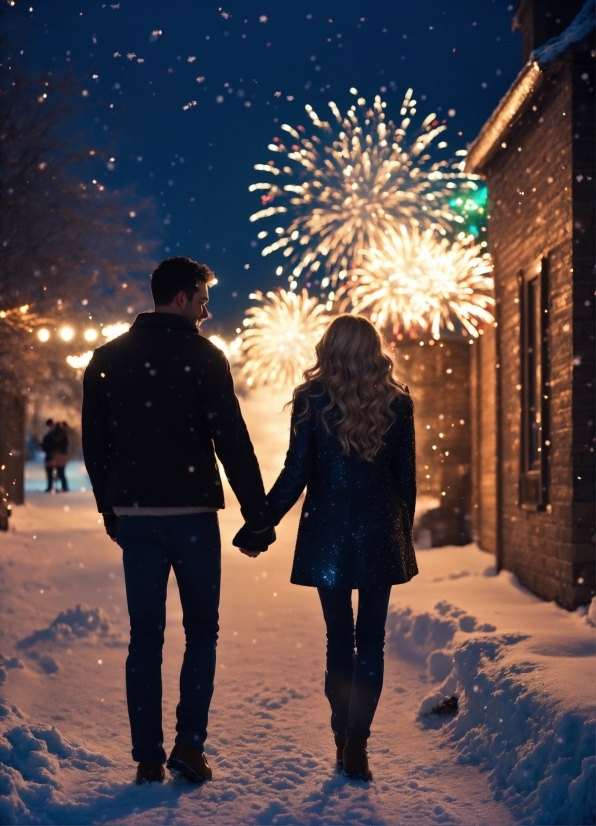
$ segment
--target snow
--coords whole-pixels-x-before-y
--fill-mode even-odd
[[[551,39],[534,51],[531,59],[535,61],[543,68],[583,43],[595,27],[595,11],[596,5],[595,0],[586,0],[585,4],[569,26],[559,35]]]
[[[459,713],[443,726],[445,739],[457,752],[459,761],[485,770],[496,798],[507,802],[516,818],[525,823],[591,823],[594,818],[594,746],[595,720],[593,691],[595,672],[594,625],[585,608],[570,614],[552,603],[543,602],[524,589],[512,573],[502,571],[497,577],[491,557],[472,546],[427,550],[419,553],[422,575],[414,580],[407,592],[395,588],[388,625],[391,645],[404,657],[426,664],[429,680],[437,686],[421,701],[417,715],[423,725],[437,725],[437,718],[426,716],[431,709],[450,696],[458,697]]]
[[[127,618],[119,547],[104,534],[79,462],[69,464],[72,494],[42,494],[43,468],[29,469],[27,505],[15,509],[10,533],[0,535],[0,651],[0,823],[95,823],[148,824],[393,823],[435,824],[590,823],[594,818],[594,609],[569,613],[533,597],[507,571],[495,576],[493,557],[473,547],[420,550],[420,574],[410,584],[394,588],[389,613],[385,684],[369,745],[374,781],[370,786],[335,775],[327,704],[323,694],[324,626],[315,590],[288,584],[299,506],[280,525],[278,543],[256,561],[244,557],[230,544],[241,518],[232,493],[226,488],[227,509],[220,514],[223,540],[223,583],[217,677],[206,750],[216,779],[200,788],[169,777],[165,785],[134,786],[124,688]],[[287,442],[288,414],[276,415],[284,400],[255,393],[241,402],[268,485],[280,470]],[[165,750],[172,747],[179,669],[184,645],[176,586],[171,583],[163,667]],[[460,712],[442,717],[426,714],[442,700],[455,695]]]

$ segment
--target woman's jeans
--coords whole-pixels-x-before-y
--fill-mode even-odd
[[[177,707],[176,743],[185,743],[201,751],[207,735],[208,714],[214,682],[220,587],[221,553],[218,521],[216,512],[179,516],[120,516],[117,521],[117,542],[122,547],[127,600],[130,619],[130,642],[126,668],[126,689],[133,748],[133,759],[140,762],[165,763],[166,757],[163,745],[161,664],[166,618],[166,597],[170,568],[174,569],[181,600],[186,646],[180,678],[180,701]]]
[[[325,679],[325,692],[331,707],[331,728],[338,737],[358,737],[369,738],[371,726],[383,685],[385,626],[391,586],[359,590],[358,613],[355,626],[351,599],[352,589],[318,589],[327,628],[327,669]]]

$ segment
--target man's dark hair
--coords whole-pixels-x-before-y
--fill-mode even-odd
[[[214,274],[205,264],[201,264],[189,258],[181,256],[177,256],[163,260],[151,274],[151,290],[155,306],[168,306],[180,291],[184,292],[190,301],[197,290],[197,280],[209,285],[214,279]]]
[[[47,419],[45,423],[47,427],[53,426],[54,423],[52,419]]]

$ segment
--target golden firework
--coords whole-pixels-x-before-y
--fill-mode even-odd
[[[455,190],[473,190],[477,188],[477,176],[465,173],[462,160],[455,163],[447,159],[434,159],[429,150],[434,140],[447,128],[432,112],[422,122],[416,134],[409,138],[408,132],[417,103],[410,88],[401,106],[399,124],[385,118],[386,103],[378,95],[371,106],[360,96],[344,117],[334,102],[329,102],[334,124],[321,120],[310,105],[305,107],[317,131],[309,139],[303,126],[281,125],[288,138],[274,138],[268,149],[277,154],[268,164],[258,164],[254,168],[273,178],[248,187],[251,191],[261,191],[262,209],[250,216],[252,222],[283,215],[283,225],[275,228],[272,239],[262,251],[265,256],[280,250],[292,263],[291,281],[305,272],[316,273],[322,265],[326,271],[322,287],[344,279],[359,258],[360,249],[382,247],[386,233],[400,225],[434,229],[443,235],[465,220],[449,206]],[[272,238],[269,230],[259,232],[259,239]],[[447,148],[444,140],[437,144],[437,149]],[[465,149],[454,154],[466,155]]]
[[[457,323],[472,336],[477,337],[479,324],[493,322],[493,315],[490,308],[494,305],[492,267],[489,255],[470,237],[453,242],[441,237],[431,228],[421,232],[416,228],[401,227],[384,237],[382,245],[363,250],[361,256],[362,262],[342,289],[342,294],[347,295],[354,312],[369,314],[372,321],[381,328],[392,327],[394,333],[416,330],[429,331],[436,340],[443,328],[454,332]]]
[[[315,347],[331,318],[325,312],[325,307],[303,289],[301,294],[280,289],[263,295],[260,291],[249,296],[259,301],[259,305],[247,310],[242,333],[242,347],[245,357],[243,370],[248,386],[271,385],[281,389],[293,387],[301,381],[304,370],[315,362]]]

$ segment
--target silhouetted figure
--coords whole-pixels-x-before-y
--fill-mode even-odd
[[[53,487],[54,467],[53,461],[54,443],[55,432],[54,427],[54,423],[52,419],[48,419],[46,422],[46,426],[48,429],[45,434],[40,445],[41,450],[45,453],[44,465],[45,465],[47,480],[47,486],[45,492],[51,492]]]
[[[68,461],[68,451],[69,441],[66,423],[58,423],[55,424],[54,435],[53,463],[56,470],[57,477],[61,484],[61,491],[67,493],[69,489],[65,473],[65,468]]]

